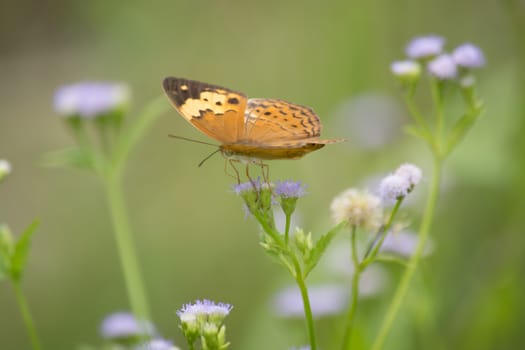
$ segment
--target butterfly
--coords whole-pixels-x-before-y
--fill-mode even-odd
[[[255,98],[247,99],[246,95],[220,86],[181,78],[168,77],[163,80],[163,89],[174,107],[186,120],[203,133],[220,142],[219,151],[228,159],[237,161],[250,162],[262,164],[262,160],[285,159],[297,159],[328,144],[346,141],[342,139],[319,139],[322,125],[318,117],[311,108],[278,99]]]

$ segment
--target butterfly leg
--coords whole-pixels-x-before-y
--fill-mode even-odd
[[[228,159],[225,163],[224,170],[227,175],[236,179],[237,180],[237,184],[240,184],[240,177],[239,173],[237,169],[234,165],[233,162],[235,161],[232,159]],[[228,173],[228,162],[233,169],[235,173],[235,175]]]
[[[254,179],[250,176],[249,171],[249,164],[251,163],[246,163],[246,165],[245,172],[247,177],[252,185],[255,192],[257,193],[259,192],[259,188],[258,190],[257,185]]]
[[[269,178],[269,165],[264,163],[262,161],[258,164],[261,168],[261,172],[264,182],[269,186],[267,187],[271,188]]]

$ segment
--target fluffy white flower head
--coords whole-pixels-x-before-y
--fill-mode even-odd
[[[407,195],[411,189],[411,185],[407,178],[394,174],[389,175],[382,180],[379,186],[379,193],[381,197],[385,200],[390,201],[394,201]]]
[[[414,165],[409,163],[405,163],[398,167],[394,174],[404,178],[409,182],[411,186],[415,186],[416,185],[421,181],[422,177],[422,172],[420,168]]]
[[[347,219],[351,225],[363,228],[367,230],[372,230],[376,228],[381,224],[382,212],[381,202],[380,198],[366,191],[362,191],[352,188],[351,188],[343,192],[333,199],[331,206],[332,217],[335,222],[338,223]]]
[[[401,78],[416,79],[421,75],[421,66],[418,62],[411,60],[405,60],[403,61],[396,61],[391,64],[391,72],[396,76]]]

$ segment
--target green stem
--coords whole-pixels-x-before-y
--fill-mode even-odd
[[[295,277],[297,283],[301,293],[307,326],[309,338],[310,346],[310,350],[316,350],[317,346],[315,332],[313,317],[307,289],[300,266],[297,260],[294,255],[293,262],[296,270]]]
[[[150,314],[143,282],[141,276],[138,261],[126,211],[123,198],[120,175],[117,171],[106,176],[106,190],[116,242],[124,275],[128,295],[133,312],[138,319],[146,320],[150,320]]]
[[[443,103],[441,90],[442,86],[442,82],[434,78],[430,79],[432,98],[434,102],[436,113],[436,127],[434,139],[434,153],[437,153],[438,155],[442,154],[442,146],[444,127]]]
[[[27,330],[32,346],[33,350],[40,350],[41,348],[39,340],[29,308],[26,300],[23,294],[21,289],[20,282],[17,281],[13,281],[13,285],[15,294],[21,314]]]
[[[393,223],[393,221],[405,197],[400,197],[396,202],[391,212],[389,219],[385,225],[381,227],[378,233],[378,238],[374,241],[365,254],[363,264],[366,266],[372,260],[376,257],[385,239],[387,234]]]
[[[429,127],[415,103],[412,97],[412,94],[407,93],[405,94],[404,95],[404,99],[409,111],[417,125],[424,131],[427,137],[432,134],[429,128]]]
[[[434,162],[431,186],[429,195],[419,232],[419,241],[417,246],[415,252],[410,259],[395,293],[392,301],[388,309],[371,350],[380,350],[383,346],[405,296],[412,278],[422,255],[429,236],[430,230],[432,223],[438,196],[441,174],[442,162],[436,155]]]
[[[342,346],[342,350],[350,349],[351,334],[352,334],[354,320],[357,307],[360,276],[362,271],[359,261],[357,253],[356,234],[356,227],[353,225],[351,235],[351,243],[352,259],[354,266],[354,274],[352,280],[351,302],[349,310],[347,316],[347,323],[345,328],[345,332],[343,336]]]
[[[285,214],[286,218],[285,227],[285,244],[288,245],[289,239],[289,232],[291,221],[291,215],[287,214]]]

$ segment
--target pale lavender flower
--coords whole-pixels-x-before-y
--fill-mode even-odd
[[[400,166],[396,169],[395,174],[404,178],[409,182],[411,186],[413,186],[417,185],[420,181],[422,177],[422,172],[420,168],[415,165],[409,163],[405,163]]]
[[[179,348],[173,345],[171,341],[169,341],[162,339],[155,339],[148,341],[139,345],[139,346],[135,347],[134,350],[180,350]]]
[[[314,286],[308,288],[310,301],[313,315],[316,318],[339,314],[345,310],[348,298],[348,291],[345,286],[336,284],[328,284],[324,285]],[[277,293],[273,301],[273,307],[275,311],[279,316],[284,317],[299,318],[304,316],[304,309],[300,290],[295,286],[284,289]]]
[[[181,319],[190,315],[197,317],[202,316],[216,316],[224,318],[229,314],[233,307],[232,305],[223,303],[216,303],[212,301],[204,299],[195,301],[195,303],[191,304],[186,304],[179,310],[176,313]]]
[[[298,198],[303,196],[306,194],[305,185],[298,181],[286,180],[284,181],[277,181],[275,184],[275,189],[274,193],[278,196],[281,196],[287,198]]]
[[[309,350],[311,349],[309,345],[305,345],[307,346],[295,347],[293,347],[289,350]]]
[[[393,253],[404,257],[408,257],[412,256],[416,249],[418,242],[419,238],[417,234],[413,232],[404,230],[403,231],[396,233],[389,232],[385,238],[381,247],[379,251],[384,252]],[[430,241],[428,241],[424,249],[424,256],[431,254],[433,250],[433,243]]]
[[[90,118],[109,113],[128,104],[130,94],[129,89],[125,84],[96,82],[80,82],[80,83],[64,86],[60,88],[55,92],[54,101],[54,107],[57,113],[65,117],[79,116],[83,118]]]
[[[392,174],[394,175],[389,175],[382,180],[379,186],[378,192],[381,198],[388,201],[394,201],[406,196],[409,192],[411,188],[411,185],[407,178],[398,175]]]
[[[451,79],[455,79],[457,76],[457,66],[455,61],[450,54],[443,54],[433,59],[433,60],[428,63],[427,68],[430,74],[440,79],[444,80]]]
[[[132,337],[138,337],[147,335],[150,336],[156,333],[153,324],[148,321],[140,321],[135,318],[133,314],[126,312],[118,312],[108,315],[103,321],[100,328],[100,332],[103,338],[108,339],[118,339]]]
[[[235,194],[240,195],[241,195],[246,192],[253,191],[259,191],[263,187],[259,178],[258,178],[254,180],[253,179],[254,183],[250,182],[250,181],[235,185],[231,186]]]
[[[408,57],[412,59],[416,59],[425,58],[438,55],[442,52],[445,41],[443,37],[435,35],[430,35],[428,36],[418,37],[409,42],[405,50]]]
[[[478,68],[484,66],[486,62],[483,52],[480,48],[470,43],[466,43],[459,46],[453,51],[452,56],[456,64],[461,67],[468,68]]]
[[[401,78],[416,79],[420,76],[421,72],[421,66],[419,62],[411,60],[406,60],[402,61],[396,61],[391,64],[391,72],[396,76]]]

